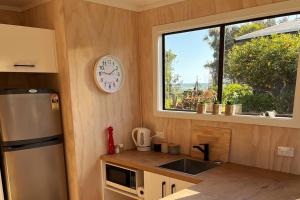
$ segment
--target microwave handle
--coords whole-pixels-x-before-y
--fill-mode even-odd
[[[161,194],[162,198],[165,197],[165,192],[166,182],[164,180],[162,183],[162,196]]]

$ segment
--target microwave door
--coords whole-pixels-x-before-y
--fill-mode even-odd
[[[135,191],[137,189],[136,184],[136,173],[134,171],[130,171],[130,188],[134,189]]]
[[[136,192],[135,177],[135,172],[130,170],[115,166],[107,164],[106,167],[106,184],[113,187],[132,193],[138,193]]]
[[[130,188],[130,171],[122,168],[111,165],[107,165],[106,169],[107,175],[107,180],[114,183]]]

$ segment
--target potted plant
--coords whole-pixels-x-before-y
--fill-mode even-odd
[[[236,112],[237,110],[240,114],[242,111],[241,104],[237,104],[238,102],[238,98],[239,96],[237,92],[233,92],[233,94],[228,97],[225,102],[226,102],[225,109],[225,115],[227,116],[231,116],[236,114]]]
[[[231,116],[235,114],[235,106],[233,102],[233,101],[228,100],[226,103],[225,108],[225,115],[227,116]]]
[[[206,111],[207,105],[205,101],[200,101],[197,105],[197,112],[198,114],[202,114],[206,113]]]
[[[221,114],[222,110],[222,104],[219,104],[221,103],[217,100],[215,100],[213,106],[213,113],[211,114],[216,115]]]

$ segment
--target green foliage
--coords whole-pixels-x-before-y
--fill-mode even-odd
[[[175,106],[177,101],[177,97],[176,94],[179,93],[181,85],[180,78],[181,77],[177,74],[174,74],[174,69],[173,64],[177,56],[177,55],[172,52],[172,50],[168,50],[166,51],[165,60],[165,99],[166,105],[164,106],[168,109],[169,109]]]
[[[223,90],[223,103],[226,104],[228,103],[226,102],[231,102],[232,104],[236,104],[240,103],[239,100],[241,98],[245,96],[248,96],[253,94],[253,91],[251,87],[247,85],[237,84],[229,84],[225,86]]]
[[[228,55],[226,72],[229,76],[231,80],[235,80],[235,82],[244,83],[250,85],[255,89],[262,91],[270,91],[274,96],[279,95],[282,89],[288,86],[291,86],[295,84],[298,58],[299,54],[300,40],[300,35],[284,34],[274,35],[270,37],[263,37],[256,39],[254,39],[241,45],[235,45],[230,51]]]
[[[217,93],[214,89],[210,88],[212,89],[208,89],[200,92],[199,94],[199,98],[200,102],[209,103],[213,102],[216,98],[217,97]]]
[[[274,19],[269,19],[265,20],[253,22],[250,22],[242,25],[240,28],[236,29],[235,29],[236,27],[232,29],[234,30],[232,35],[232,40],[237,37],[256,31],[272,26],[276,25],[276,20]]]
[[[240,27],[234,25],[230,26],[227,26],[225,30],[225,54],[226,56],[228,50],[230,50],[235,43],[234,38],[238,36],[252,32],[258,30],[271,26],[275,24],[275,20],[263,20],[265,21],[261,21],[254,23],[247,23]],[[212,76],[213,84],[213,85],[217,85],[218,76],[219,56],[220,33],[220,28],[214,28],[209,30],[208,36],[207,36],[203,39],[210,45],[213,50],[213,60],[209,61],[208,62],[205,66],[205,67],[209,69]]]
[[[248,112],[264,112],[268,110],[275,110],[279,113],[285,114],[293,112],[293,105],[298,61],[300,44],[300,34],[279,34],[270,36],[255,38],[249,41],[244,41],[239,43],[235,43],[234,38],[262,29],[281,23],[288,21],[288,17],[280,20],[271,19],[247,23],[240,25],[227,26],[225,30],[225,51],[224,78],[227,83],[232,83],[225,87],[223,93],[223,103],[232,102],[237,99],[232,97],[234,94],[238,96],[238,103],[243,103],[243,111]],[[210,69],[215,85],[217,82],[217,71],[219,60],[219,29],[210,29],[208,35],[205,39],[214,51],[213,59],[204,66]],[[243,90],[237,87],[244,86]]]
[[[208,42],[208,43],[214,51],[213,56],[214,59],[213,60],[208,62],[204,67],[208,68],[210,71],[212,77],[213,85],[217,85],[218,75],[219,56],[219,46],[220,42],[219,33],[219,28],[214,28],[209,30],[209,35],[204,38],[204,41]]]
[[[275,99],[274,97],[269,94],[257,94],[253,95],[247,95],[239,99],[242,106],[243,112],[256,113],[258,113],[267,111],[276,110]]]
[[[173,63],[176,58],[176,55],[171,51],[173,50],[168,50],[166,51],[165,60],[165,77],[166,93],[170,94],[168,93],[170,93],[172,89],[171,87],[172,87],[171,83],[173,78],[173,76],[172,74],[174,70],[172,66]]]
[[[224,104],[229,105],[234,105],[234,102],[232,101],[228,101]]]
[[[293,35],[291,34],[279,34],[277,35],[273,35],[269,37],[261,37],[244,43],[240,45],[234,45],[228,54],[227,65],[225,72],[227,76],[232,82],[236,82],[246,84],[252,87],[255,92],[257,97],[250,96],[249,99],[255,101],[264,101],[269,103],[256,103],[258,108],[254,110],[261,110],[259,108],[263,109],[262,111],[273,109],[280,113],[293,113],[293,103],[297,72],[300,43],[300,34]],[[272,104],[268,106],[267,104]]]
[[[238,32],[234,34],[234,38],[235,37],[241,36],[255,31],[265,28],[266,28],[266,25],[262,23],[249,23],[247,24],[246,24],[240,27],[238,31],[236,31]]]
[[[167,98],[165,101],[165,108],[169,109],[172,108],[173,103],[172,105],[172,99],[171,98]]]

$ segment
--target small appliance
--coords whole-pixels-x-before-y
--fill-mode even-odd
[[[151,135],[151,131],[149,129],[145,128],[134,128],[132,132],[132,137],[134,142],[137,147],[137,150],[140,151],[150,151],[151,149],[151,139],[152,139]]]
[[[131,193],[136,194],[138,194],[138,188],[143,187],[143,172],[139,170],[132,169],[126,168],[109,163],[105,163],[106,176],[105,179],[106,185]]]

